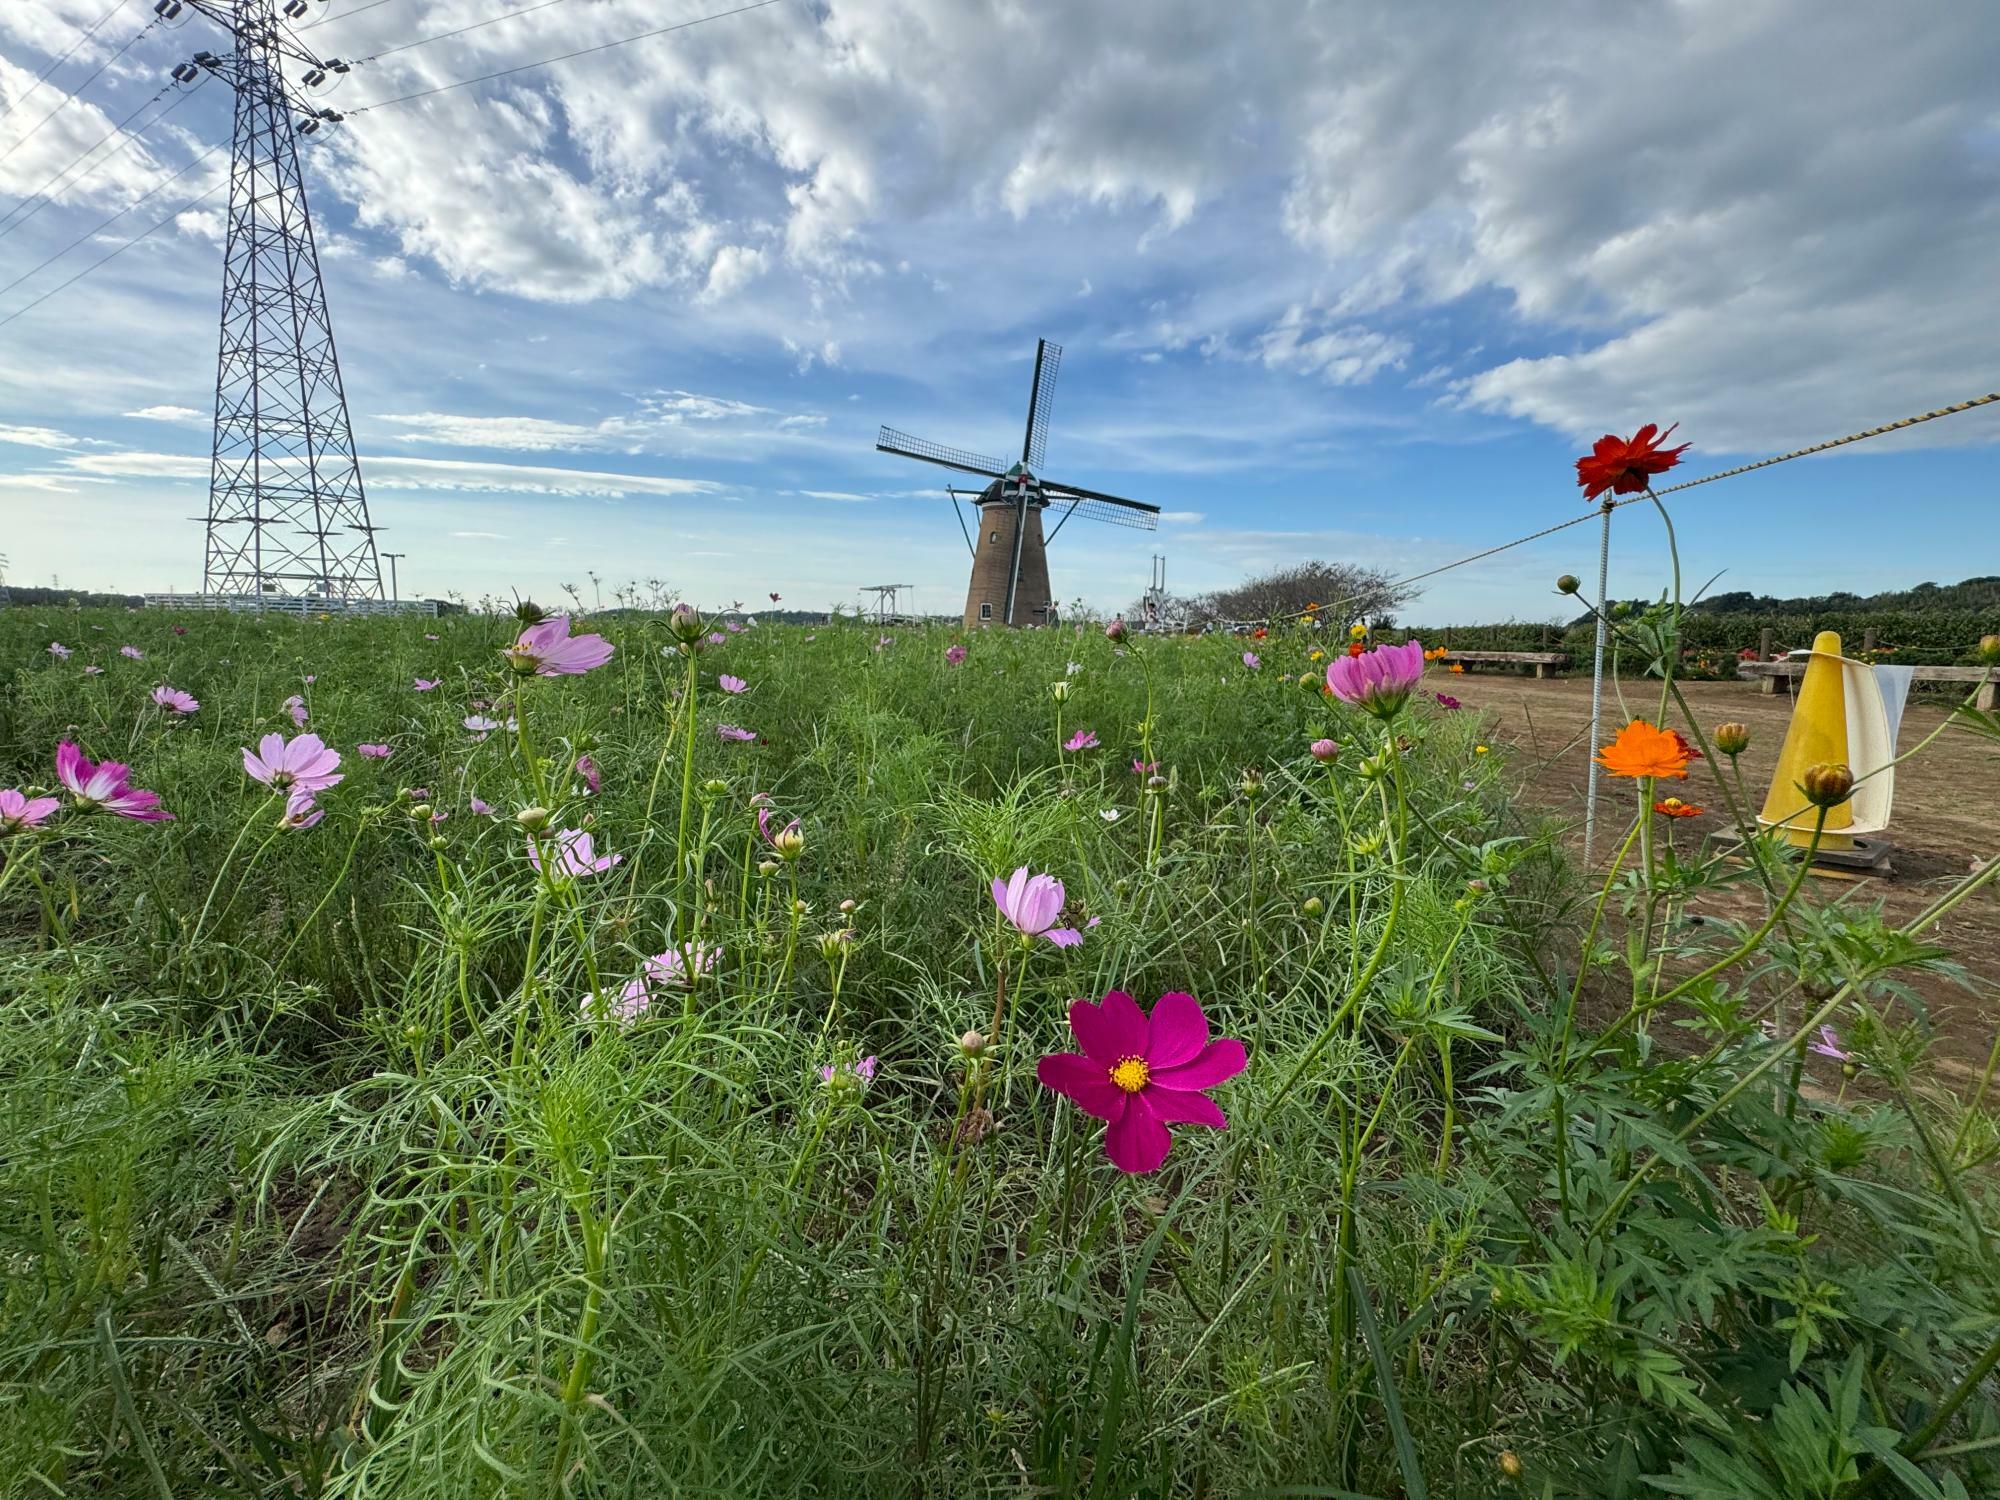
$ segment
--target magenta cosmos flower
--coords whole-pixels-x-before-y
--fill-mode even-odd
[[[575,760],[574,767],[592,795],[601,792],[603,781],[601,770],[589,754],[582,754]]]
[[[719,737],[725,741],[744,742],[756,742],[757,736],[755,732],[730,724],[718,724],[715,729]]]
[[[1076,752],[1097,748],[1100,742],[1094,732],[1086,730],[1080,730],[1064,744],[1065,751]]]
[[[1106,1121],[1105,1153],[1122,1172],[1154,1172],[1164,1163],[1171,1146],[1170,1125],[1180,1123],[1227,1129],[1226,1117],[1205,1092],[1242,1072],[1248,1064],[1244,1045],[1236,1039],[1209,1040],[1209,1026],[1201,1006],[1187,993],[1171,992],[1160,997],[1149,1019],[1129,993],[1113,990],[1098,1004],[1079,999],[1072,1003],[1068,1018],[1082,1053],[1050,1053],[1039,1061],[1036,1074],[1043,1085],[1065,1096],[1090,1115]]]
[[[615,652],[613,646],[598,634],[570,635],[570,621],[567,615],[558,615],[534,625],[520,635],[512,646],[502,651],[516,672],[525,675],[578,675],[605,664]]]
[[[54,797],[29,797],[17,789],[0,789],[0,837],[26,832],[47,820],[59,807],[59,800]]]
[[[193,714],[201,705],[191,694],[164,684],[158,684],[152,691],[151,696],[153,701],[164,710],[179,715]]]
[[[425,679],[417,676],[413,681],[413,689],[417,692],[430,692],[441,685],[442,679]]]
[[[1329,663],[1326,674],[1328,687],[1334,696],[1384,720],[1396,715],[1421,680],[1424,667],[1422,646],[1412,639],[1402,646],[1381,646],[1358,656],[1338,656]]]
[[[595,855],[591,834],[580,830],[559,830],[550,836],[551,850],[547,869],[552,876],[572,878],[600,873],[622,863],[622,854]],[[545,868],[545,856],[539,840],[530,839],[529,854],[531,862],[539,872]]]
[[[316,793],[339,783],[344,777],[338,770],[341,760],[339,753],[326,745],[317,734],[302,734],[287,742],[280,734],[273,733],[262,737],[255,752],[246,747],[243,752],[245,773],[254,779],[280,791]]]
[[[956,667],[967,659],[968,653],[966,646],[956,644],[947,648],[944,654],[948,666]]]
[[[130,769],[126,764],[107,761],[93,765],[72,742],[62,741],[56,750],[55,763],[58,780],[69,790],[82,811],[103,811],[138,821],[171,821],[175,815],[159,808],[160,793],[134,788],[130,782]]]
[[[1074,928],[1057,926],[1066,898],[1065,889],[1061,881],[1046,873],[1031,873],[1027,866],[1021,866],[1005,881],[996,876],[992,882],[992,896],[1001,915],[1026,937],[1044,937],[1057,947],[1066,948],[1082,943],[1082,934]]]

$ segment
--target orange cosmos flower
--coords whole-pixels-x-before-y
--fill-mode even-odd
[[[1614,775],[1636,778],[1686,778],[1687,758],[1674,731],[1661,730],[1644,719],[1635,719],[1620,731],[1613,743],[1604,746],[1595,760]]]
[[[1357,640],[1350,643],[1346,650],[1349,657],[1359,657],[1363,655],[1366,649],[1362,642]]]
[[[1669,797],[1654,803],[1653,810],[1658,814],[1673,818],[1684,818],[1697,816],[1705,810],[1698,806],[1689,804],[1676,797]]]
[[[1450,663],[1447,669],[1450,673],[1462,675],[1465,671],[1464,665],[1458,663]]]

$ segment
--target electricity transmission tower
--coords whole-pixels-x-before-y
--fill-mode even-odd
[[[189,9],[228,32],[233,47],[226,55],[203,51],[174,69],[175,80],[188,83],[204,71],[233,89],[234,124],[203,591],[210,594],[303,596],[347,600],[383,598],[381,568],[357,458],[296,142],[342,116],[307,97],[349,66],[309,51],[286,24],[310,13],[312,0],[158,0],[155,13],[170,22]]]

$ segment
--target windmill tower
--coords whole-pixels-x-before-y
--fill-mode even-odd
[[[188,83],[205,70],[234,92],[234,122],[203,589],[208,594],[306,597],[340,601],[383,598],[381,570],[358,463],[296,142],[342,116],[310,102],[306,92],[326,86],[350,65],[308,51],[286,24],[308,15],[316,0],[156,0],[155,13],[170,22],[189,9],[227,31],[234,48],[224,55],[203,51],[174,69],[175,80]],[[295,85],[284,73],[289,64],[300,77]]]
[[[992,482],[977,492],[948,491],[954,500],[970,497],[980,522],[976,537],[968,536],[973,565],[962,623],[968,628],[986,624],[1037,625],[1053,621],[1055,604],[1050,584],[1046,548],[1072,516],[1147,530],[1155,528],[1158,506],[1037,477],[1044,458],[1054,387],[1062,349],[1042,339],[1038,343],[1021,460],[1011,465],[977,454],[928,442],[885,426],[879,433],[876,449],[985,477]],[[1045,532],[1044,513],[1053,507],[1062,511],[1053,529]]]

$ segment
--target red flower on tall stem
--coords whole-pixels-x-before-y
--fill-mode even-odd
[[[1594,500],[1607,489],[1619,494],[1639,493],[1649,488],[1651,476],[1668,471],[1676,465],[1689,443],[1666,449],[1660,446],[1677,428],[1677,423],[1662,434],[1654,423],[1644,425],[1629,441],[1608,433],[1598,440],[1590,454],[1576,460],[1577,481],[1584,490],[1584,500]]]

